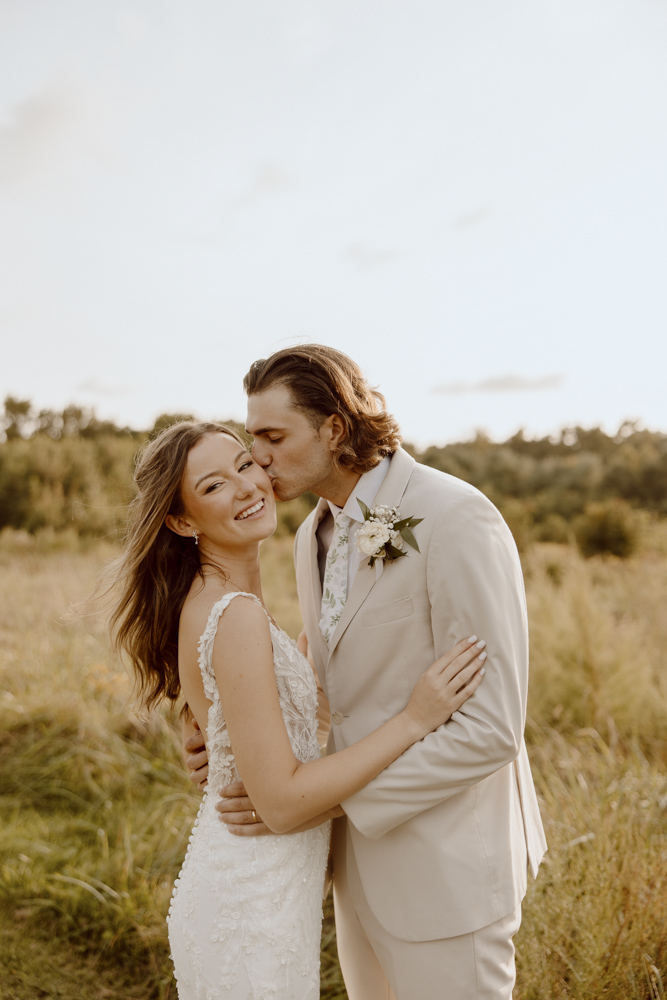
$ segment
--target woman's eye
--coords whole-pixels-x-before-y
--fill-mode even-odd
[[[210,492],[217,487],[223,484],[220,483],[222,482],[214,482],[208,486],[205,492],[208,493]]]
[[[239,471],[242,471],[249,467],[250,467],[254,464],[253,460],[247,460],[249,461],[243,463],[241,466]]]
[[[282,439],[281,437],[277,437],[273,438],[269,437],[269,441],[272,443],[279,443]]]

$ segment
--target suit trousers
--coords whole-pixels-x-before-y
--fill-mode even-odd
[[[411,942],[395,938],[384,929],[371,911],[364,896],[348,834],[346,851],[337,851],[334,876],[334,901],[339,958],[349,1000],[511,1000],[515,977],[515,957],[512,939],[521,922],[521,908],[474,932],[439,940]],[[350,890],[350,880],[356,880],[355,905]]]

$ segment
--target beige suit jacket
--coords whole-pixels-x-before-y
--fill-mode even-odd
[[[462,481],[419,464],[399,448],[375,502],[400,507],[400,513],[425,519],[413,530],[421,550],[384,566],[380,575],[363,560],[328,648],[319,631],[321,587],[317,561],[317,527],[328,506],[322,500],[298,530],[295,545],[297,587],[310,649],[333,715],[330,751],[351,745],[404,708],[417,678],[438,657],[463,638],[475,634],[487,640],[488,660],[485,681],[449,722],[406,751],[379,776],[344,803],[361,887],[377,919],[393,936],[412,941],[450,937],[476,930],[511,912],[525,895],[528,861],[534,875],[547,847],[523,738],[528,678],[528,646],[525,596],[519,559],[511,533],[496,508],[479,491]]]

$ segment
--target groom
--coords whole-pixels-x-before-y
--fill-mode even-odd
[[[528,665],[525,599],[520,565],[513,539],[499,513],[481,493],[462,481],[417,463],[400,447],[399,427],[353,361],[332,348],[311,344],[284,350],[253,364],[243,383],[248,396],[247,429],[254,437],[253,456],[270,476],[277,499],[289,500],[309,489],[321,498],[295,536],[297,589],[310,653],[331,709],[330,753],[354,743],[403,708],[419,675],[458,640],[476,634],[487,641],[487,676],[474,696],[443,726],[412,747],[358,793],[342,803],[346,816],[334,823],[334,899],[339,957],[350,1000],[498,1000],[511,997],[515,974],[512,938],[518,927],[529,865],[534,876],[546,846],[524,742]],[[365,518],[358,500],[371,509],[380,505],[399,510],[399,517],[422,519],[412,530],[418,549],[403,544],[403,556],[370,560],[382,544],[365,537],[363,555],[354,539]],[[252,835],[268,832],[255,818],[242,788],[232,786],[218,807],[224,819]]]

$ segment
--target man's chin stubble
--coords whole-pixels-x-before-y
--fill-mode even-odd
[[[277,501],[282,502],[286,502],[295,499],[303,494],[304,490],[292,491],[285,492],[279,488],[277,490],[274,485],[274,496]]]

